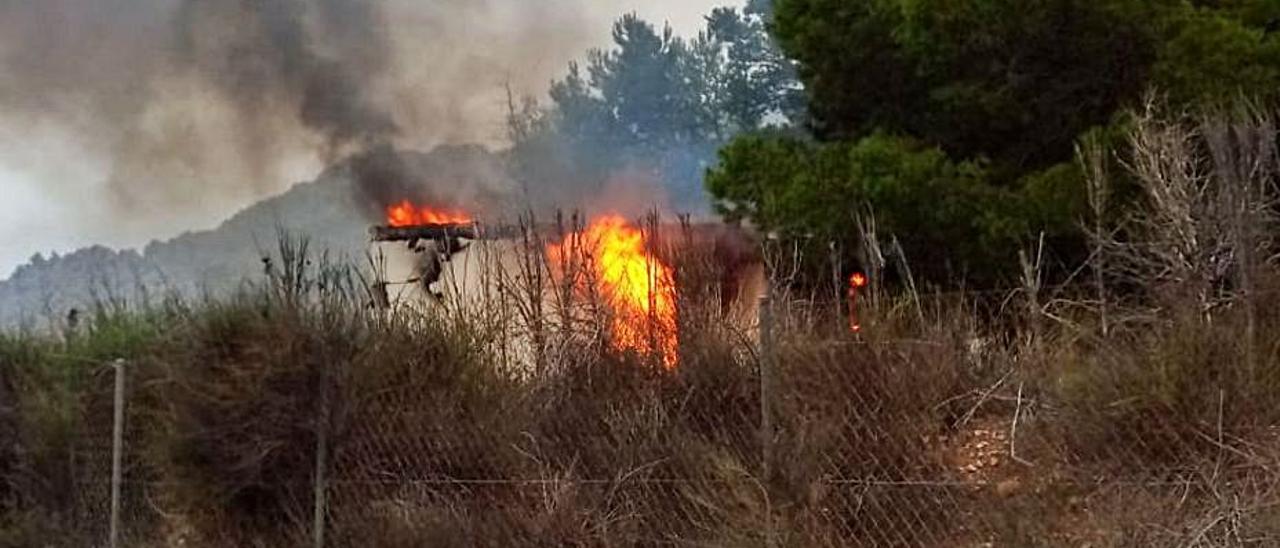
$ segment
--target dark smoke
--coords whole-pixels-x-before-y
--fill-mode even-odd
[[[360,182],[355,187],[356,201],[364,206],[364,214],[372,219],[380,220],[385,216],[386,206],[408,200],[416,204],[463,210],[484,218],[501,215],[511,199],[510,189],[515,186],[500,159],[484,148],[476,145],[441,146],[429,154],[403,151],[384,143],[373,146],[352,156],[346,163],[353,180]]]
[[[186,0],[181,6],[175,23],[182,64],[194,67],[209,75],[234,104],[257,110],[283,101],[295,105],[299,121],[324,137],[331,155],[352,144],[362,147],[387,140],[396,134],[397,128],[389,113],[378,107],[368,94],[386,69],[391,52],[379,3],[374,0],[325,0],[308,4],[298,0],[243,0],[221,1]],[[220,33],[228,28],[236,30],[230,36]],[[318,49],[323,42],[329,51]]]
[[[373,219],[380,219],[388,205],[408,200],[420,205],[427,204],[443,207],[457,207],[461,205],[441,198],[438,192],[431,192],[431,186],[425,183],[416,166],[411,165],[408,156],[386,143],[371,147],[352,156],[349,165],[352,178],[356,183],[353,187],[357,203],[363,206],[365,215]]]
[[[0,123],[18,139],[0,142],[0,162],[42,162],[50,166],[29,173],[50,199],[87,212],[63,226],[68,235],[93,230],[95,240],[134,245],[165,232],[207,224],[294,181],[312,178],[317,170],[355,156],[372,174],[358,190],[360,199],[375,201],[403,190],[404,181],[424,181],[445,186],[425,193],[463,199],[476,190],[454,189],[454,180],[422,174],[415,164],[370,166],[388,150],[429,149],[443,143],[476,142],[504,146],[505,85],[511,85],[516,95],[545,93],[548,83],[591,46],[604,44],[612,18],[636,8],[657,19],[673,13],[691,21],[707,9],[681,0],[207,0],[0,0]],[[409,168],[404,180],[388,183],[404,165]]]
[[[405,199],[422,200],[413,182],[412,170],[404,156],[388,144],[374,147],[352,157],[350,167],[354,178],[362,182],[355,187],[359,203],[384,206]],[[377,208],[367,213],[376,214]]]
[[[391,54],[385,17],[377,0],[321,0],[310,4],[297,0],[208,2],[199,0],[186,0],[180,9],[176,25],[183,63],[219,77],[214,80],[228,100],[263,115],[261,110],[282,103],[295,106],[297,120],[324,140],[323,159],[330,164],[344,154],[353,154],[352,170],[356,195],[374,212],[408,193],[409,174],[403,161],[393,152],[391,140],[399,131],[390,113],[379,107],[370,94],[387,68]],[[238,29],[232,36],[209,35],[210,29]]]

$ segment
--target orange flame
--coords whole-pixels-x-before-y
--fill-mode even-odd
[[[865,287],[868,283],[868,279],[864,273],[856,272],[849,278],[849,313],[850,331],[854,333],[860,332],[862,327],[857,318],[856,302],[858,289]]]
[[[868,282],[867,276],[859,272],[853,274],[850,278],[850,285],[851,289],[855,290],[866,286]]]
[[[594,274],[614,311],[611,328],[613,346],[619,350],[660,353],[664,367],[672,370],[678,363],[674,283],[671,269],[646,251],[643,233],[620,216],[608,215],[594,220],[581,237],[581,241],[588,246]],[[564,253],[564,244],[552,244],[549,251],[553,257]]]
[[[387,207],[387,224],[392,227],[400,227],[435,224],[453,224],[468,223],[472,221],[471,216],[460,210],[450,210],[425,206],[416,206],[408,200],[404,200],[398,203]]]

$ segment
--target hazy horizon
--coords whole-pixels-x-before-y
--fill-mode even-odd
[[[163,73],[169,46],[165,14],[183,7],[180,0],[110,0],[104,4],[87,0],[53,0],[38,5],[0,0],[0,31],[0,66],[18,79],[0,83],[0,187],[6,191],[0,209],[0,280],[35,254],[67,253],[96,243],[116,248],[140,247],[153,239],[169,239],[185,231],[210,229],[240,209],[316,176],[326,163],[322,142],[291,119],[251,120],[260,137],[248,145],[231,145],[222,136],[239,134],[236,113],[211,99],[207,84]],[[628,11],[661,25],[665,20],[683,37],[696,33],[707,11],[728,1],[557,0],[532,7],[516,0],[497,0],[426,7],[408,0],[383,0],[389,15],[385,33],[393,51],[376,87],[377,97],[402,127],[394,143],[404,148],[425,149],[444,143],[480,143],[492,146],[502,143],[506,84],[521,94],[543,96],[551,80],[562,75],[570,61],[583,59],[588,48],[608,46],[612,21]],[[135,52],[152,53],[161,60],[145,68]],[[34,30],[17,28],[25,23],[43,25]],[[33,32],[41,33],[40,40],[29,44]]]

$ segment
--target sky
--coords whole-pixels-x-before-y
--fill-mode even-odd
[[[169,21],[191,0],[0,0],[0,105],[0,280],[36,253],[67,253],[83,246],[137,247],[187,231],[211,228],[240,209],[315,176],[325,163],[324,143],[307,135],[295,119],[270,116],[272,105],[255,105],[252,111],[228,106],[219,94],[218,66],[203,74],[172,62],[174,49],[198,47],[237,31],[215,28],[184,29],[183,41],[176,41]],[[501,145],[506,84],[521,94],[541,95],[572,59],[581,59],[588,48],[608,45],[612,20],[631,11],[652,22],[668,21],[681,36],[694,35],[711,8],[734,0],[539,0],[384,0],[391,54],[376,83],[376,101],[387,109],[401,127],[396,145],[424,149],[443,143],[476,142]],[[240,140],[246,130],[258,137]]]

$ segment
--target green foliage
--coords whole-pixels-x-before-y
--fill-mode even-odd
[[[103,418],[110,420],[110,413],[103,413],[103,404],[111,402],[111,363],[117,359],[135,359],[148,354],[158,341],[170,311],[159,307],[146,313],[136,313],[101,306],[83,324],[54,339],[23,333],[0,333],[0,546],[74,546],[91,544],[89,527],[79,503],[105,484],[87,485],[77,469],[93,459],[87,437],[104,431]]]
[[[613,38],[615,49],[592,51],[587,68],[592,91],[598,94],[598,103],[583,101],[588,105],[596,105],[611,130],[607,135],[617,145],[644,151],[691,139],[698,127],[687,122],[695,115],[699,99],[682,86],[688,67],[689,50],[685,41],[676,37],[669,26],[658,33],[653,26],[633,14],[625,16],[614,25]]]
[[[874,210],[881,233],[897,235],[908,257],[921,259],[923,271],[940,279],[952,274],[990,271],[994,264],[1007,260],[1030,215],[1022,195],[989,184],[990,171],[980,162],[953,162],[940,149],[906,138],[875,134],[854,142],[818,144],[782,135],[757,135],[741,138],[722,150],[720,166],[708,174],[707,186],[719,199],[716,209],[730,221],[748,219],[765,229],[793,237],[809,237],[851,245],[857,243],[856,217]],[[933,253],[940,249],[952,250],[940,262]],[[1052,189],[1052,182],[1041,186]]]
[[[706,111],[713,114],[712,126],[718,128],[719,138],[726,138],[735,133],[757,129],[764,126],[769,115],[779,115],[791,121],[803,119],[804,101],[799,89],[791,62],[784,57],[766,31],[763,16],[749,9],[743,13],[727,8],[716,8],[707,18],[706,30],[693,43],[693,49],[706,63],[701,75],[705,84]]]
[[[958,157],[986,157],[1022,170],[1046,167],[1070,159],[1073,139],[1086,128],[1105,123],[1114,110],[1141,92],[1155,55],[1157,43],[1153,3],[1128,0],[1088,0],[1054,1],[991,0],[951,2],[936,0],[785,0],[778,3],[775,30],[786,51],[800,61],[821,135],[830,138],[856,138],[879,129],[909,134],[939,146]]]
[[[1191,5],[1200,8],[1233,18],[1251,27],[1271,33],[1280,31],[1280,4],[1270,0],[1192,0]]]
[[[1231,13],[1245,13],[1237,10],[1219,11],[1200,9],[1188,11],[1175,26],[1176,30],[1163,49],[1160,62],[1155,66],[1154,83],[1157,88],[1168,93],[1173,104],[1194,104],[1200,102],[1224,104],[1242,97],[1270,102],[1280,96],[1280,35],[1249,24],[1250,18],[1233,17]]]
[[[1266,102],[1280,96],[1280,8],[1268,0],[1227,0],[1190,3],[1174,0],[778,0],[770,27],[784,51],[795,59],[809,95],[812,125],[821,146],[767,136],[746,137],[727,147],[706,180],[718,210],[735,219],[846,242],[853,238],[852,214],[870,206],[882,222],[882,232],[897,235],[914,255],[953,265],[934,274],[962,273],[988,281],[1017,273],[1010,251],[1043,233],[1068,265],[1083,261],[1085,245],[1077,227],[1086,210],[1083,177],[1073,159],[1078,138],[1089,132],[1112,136],[1125,123],[1122,114],[1154,86],[1179,110],[1246,97]],[[1126,188],[1116,188],[1118,206],[1126,203]],[[954,281],[947,275],[933,281]]]
[[[784,57],[766,31],[763,11],[767,6],[756,5],[745,11],[721,7],[709,13],[705,29],[693,39],[678,38],[669,27],[660,29],[633,14],[622,17],[614,24],[612,48],[590,51],[585,64],[571,64],[566,77],[551,84],[551,108],[512,110],[513,168],[531,189],[585,188],[586,192],[557,196],[535,193],[534,199],[547,199],[549,207],[573,207],[583,194],[591,194],[608,179],[621,173],[639,174],[666,188],[675,206],[700,210],[706,203],[699,179],[720,145],[740,132],[759,129],[774,121],[803,117],[804,105],[792,62]]]

